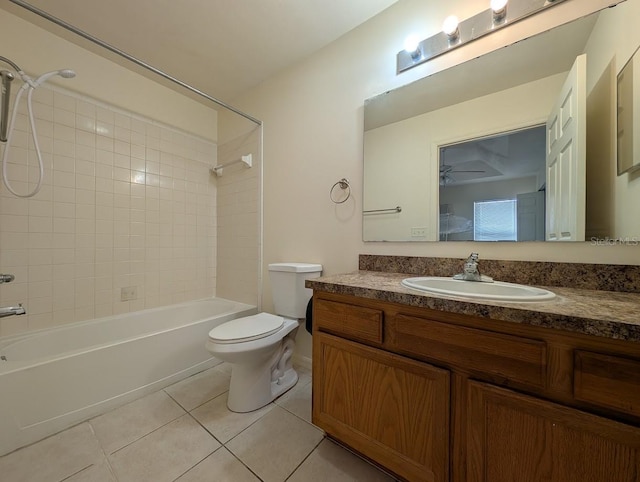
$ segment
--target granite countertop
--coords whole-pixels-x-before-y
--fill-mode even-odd
[[[556,298],[547,302],[506,302],[464,299],[425,293],[402,286],[401,280],[415,275],[399,273],[360,270],[355,272],[306,280],[306,286],[315,290],[332,293],[349,295],[444,311],[563,330],[614,339],[640,342],[640,293],[635,293],[559,287],[539,286],[554,291]]]

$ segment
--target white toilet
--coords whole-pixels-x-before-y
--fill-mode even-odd
[[[322,266],[318,264],[300,263],[276,263],[269,265],[269,269],[274,307],[279,316],[266,313],[235,319],[217,326],[210,331],[206,347],[214,356],[233,365],[227,405],[230,410],[236,412],[248,412],[263,407],[294,386],[299,378],[293,367],[291,359],[295,345],[294,340],[299,324],[297,320],[305,317],[307,304],[313,291],[304,287],[305,280],[321,276]]]

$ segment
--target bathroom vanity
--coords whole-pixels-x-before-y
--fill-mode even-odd
[[[390,266],[402,273],[386,271],[366,257],[360,257],[361,271],[306,282],[314,290],[313,365],[313,422],[331,437],[400,477],[412,481],[459,481],[512,482],[516,481],[609,482],[640,480],[640,293],[636,291],[637,267],[602,267],[590,274],[580,264],[582,288],[559,287],[549,263],[522,263],[536,268],[530,278],[546,277],[546,287],[557,293],[556,299],[545,303],[506,303],[445,298],[403,288],[401,280],[414,273],[437,275],[461,264],[460,260],[444,260],[416,268],[415,263]],[[490,275],[497,279],[522,283],[522,279],[504,279],[512,267],[494,261]],[[620,290],[598,291],[608,268],[615,274],[607,277]],[[561,267],[569,281],[576,281],[566,266]],[[521,265],[514,273],[524,276]]]

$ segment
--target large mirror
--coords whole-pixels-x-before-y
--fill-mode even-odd
[[[471,240],[511,241],[558,240],[593,241],[607,239],[640,240],[640,220],[629,207],[640,203],[640,173],[636,171],[617,176],[616,157],[616,76],[637,46],[626,45],[637,40],[617,30],[623,19],[640,16],[639,2],[626,1],[613,8],[580,19],[365,101],[363,232],[364,241],[436,241]],[[581,91],[583,109],[573,141],[563,144],[558,155],[553,154],[554,107],[560,107],[560,120],[568,91]],[[560,165],[554,162],[572,150],[579,164]]]

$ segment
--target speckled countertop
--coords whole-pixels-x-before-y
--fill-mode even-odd
[[[416,275],[392,272],[361,270],[355,272],[307,280],[307,287],[321,291],[398,303],[437,310],[476,316],[511,322],[551,328],[609,338],[640,342],[640,293],[551,286],[541,286],[552,291],[557,295],[555,299],[547,302],[528,302],[524,303],[461,299],[430,294],[407,288],[401,285],[402,279]]]

